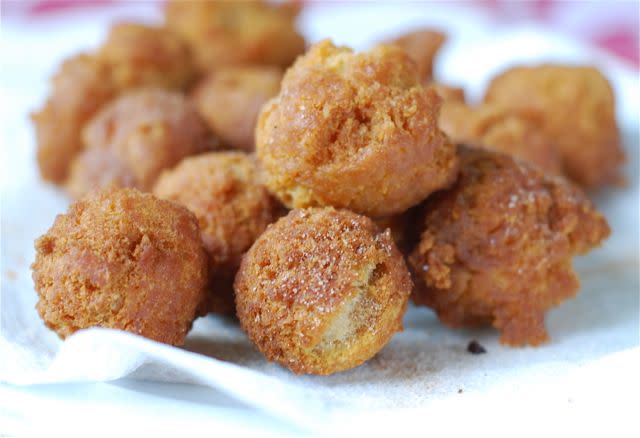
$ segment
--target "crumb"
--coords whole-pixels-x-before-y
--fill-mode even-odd
[[[475,355],[482,354],[486,353],[486,349],[477,341],[475,340],[471,340],[473,341],[470,341],[467,347],[467,351]]]
[[[6,272],[6,276],[9,280],[13,281],[16,279],[17,275],[15,271],[11,270],[7,270]]]

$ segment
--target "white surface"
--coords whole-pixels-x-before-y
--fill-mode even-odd
[[[185,351],[115,331],[91,330],[78,333],[63,344],[41,324],[33,307],[36,299],[28,267],[33,258],[33,239],[48,229],[55,214],[65,210],[67,201],[60,192],[39,182],[35,166],[33,134],[26,114],[42,102],[47,92],[46,79],[63,56],[96,45],[106,30],[106,21],[100,15],[68,28],[52,22],[37,26],[43,32],[2,24],[1,114],[2,266],[0,360],[0,382],[42,384],[34,386],[0,386],[0,432],[45,431],[64,426],[67,432],[78,433],[88,427],[105,436],[133,420],[164,433],[206,430],[244,434],[295,434],[303,431],[370,430],[392,432],[403,427],[431,432],[440,428],[475,431],[490,419],[492,434],[515,425],[529,433],[553,421],[572,431],[593,431],[598,424],[631,433],[632,406],[638,406],[639,332],[638,226],[639,222],[638,161],[640,84],[636,73],[610,58],[535,29],[492,29],[487,18],[470,16],[467,11],[435,6],[427,15],[424,6],[317,6],[302,18],[311,41],[327,36],[362,49],[375,40],[421,23],[438,25],[452,35],[438,62],[437,73],[449,82],[461,84],[477,99],[491,75],[512,63],[556,60],[598,64],[613,82],[618,98],[618,114],[630,160],[626,170],[630,185],[624,190],[598,194],[597,201],[611,222],[614,234],[604,247],[576,263],[583,285],[580,295],[549,313],[547,325],[553,341],[538,349],[511,349],[498,345],[495,331],[455,331],[442,328],[428,309],[409,309],[404,330],[378,356],[357,369],[329,377],[295,376],[274,364],[266,363],[233,322],[211,316],[197,321],[188,341]],[[111,380],[125,376],[184,383],[179,384],[121,381],[117,383],[41,383]],[[465,351],[467,341],[476,337],[489,352],[475,357]],[[139,15],[128,9],[123,16]]]

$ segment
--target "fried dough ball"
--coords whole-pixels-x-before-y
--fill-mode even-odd
[[[209,135],[205,125],[196,111],[182,94],[158,89],[145,89],[122,96],[103,108],[85,128],[83,136],[87,149],[74,161],[66,188],[71,195],[77,198],[91,190],[113,184],[124,187],[135,187],[144,191],[149,191],[162,170],[173,167],[185,157],[207,150],[211,145]]]
[[[284,67],[289,66],[297,56],[304,52],[305,44],[304,38],[296,31],[295,20],[299,8],[288,5],[278,5],[260,1],[168,1],[165,12],[166,26],[178,33],[189,44],[199,69],[205,73],[223,66],[234,65],[270,65]]]
[[[194,76],[195,71],[188,48],[176,34],[166,28],[156,27],[133,23],[118,23],[112,27],[106,40],[98,52],[98,56],[105,63],[111,67],[111,76],[115,86],[120,91],[143,86],[148,87],[156,87],[179,90],[188,86]]]
[[[256,130],[256,151],[265,169],[267,186],[286,206],[294,208],[331,205],[376,217],[400,213],[452,182],[456,173],[456,149],[438,128],[437,122],[441,100],[435,91],[420,86],[415,65],[402,50],[395,46],[378,46],[370,51],[356,54],[347,48],[338,48],[327,40],[315,45],[288,70],[283,80],[280,94],[263,107]]]
[[[37,145],[37,160],[42,178],[58,184],[62,183],[67,177],[71,160],[82,149],[81,130],[85,123],[97,112],[100,107],[114,96],[116,91],[111,82],[108,68],[91,55],[81,54],[65,60],[52,80],[52,93],[42,109],[32,115],[36,131]]]
[[[589,67],[575,67],[556,65],[542,65],[535,67],[518,67],[510,69],[493,79],[489,86],[484,101],[490,103],[497,103],[511,109],[522,112],[529,112],[533,111],[542,113],[545,133],[554,140],[563,161],[564,174],[585,188],[596,188],[604,185],[621,182],[620,167],[625,160],[615,116],[615,105],[613,91],[607,80],[597,69]]]
[[[71,205],[67,213],[58,216],[50,230],[35,242],[36,258],[32,266],[35,288],[39,296],[36,308],[47,326],[63,338],[81,329],[95,326],[125,330],[158,341],[175,345],[182,344],[194,318],[196,309],[203,299],[206,280],[206,256],[200,238],[197,220],[186,208],[171,202],[161,200],[133,189],[111,189],[95,193]]]
[[[390,41],[389,44],[394,44],[402,48],[411,58],[417,65],[420,79],[424,81],[429,81],[433,75],[433,64],[437,53],[446,40],[446,35],[438,31],[426,29],[423,29],[408,33],[400,37]]]
[[[296,373],[322,374],[326,375],[358,366],[381,350],[394,333],[402,329],[402,322],[411,288],[411,282],[408,270],[388,231],[383,232],[369,219],[346,210],[338,210],[329,207],[294,210],[270,227],[262,234],[244,257],[235,281],[236,305],[240,323],[250,338],[267,358],[277,362]]]
[[[473,108],[457,101],[447,101],[442,107],[439,121],[440,127],[454,143],[486,148],[507,153],[536,165],[546,172],[558,175],[562,174],[562,161],[555,145],[544,133],[541,118],[532,113],[518,113],[498,105],[486,104]]]
[[[52,79],[52,91],[43,109],[33,114],[38,146],[37,157],[42,178],[60,185],[66,180],[72,160],[84,149],[81,134],[84,125],[107,103],[118,95],[133,88],[154,86],[173,89],[181,89],[187,86],[193,77],[194,69],[187,47],[170,31],[160,28],[128,23],[114,25],[107,39],[96,55],[82,54],[67,59]]]
[[[460,148],[461,172],[457,183],[450,189],[437,194],[427,200],[424,207],[423,230],[419,243],[409,258],[416,283],[414,302],[434,308],[442,322],[453,327],[491,324],[501,332],[500,342],[513,346],[537,345],[549,339],[544,324],[545,311],[576,294],[579,283],[572,266],[572,256],[590,251],[611,233],[607,222],[580,190],[560,177],[547,177],[539,170],[504,154],[481,149]]]
[[[239,266],[241,258],[263,231],[282,214],[282,207],[259,182],[258,169],[255,158],[240,152],[213,152],[185,159],[174,169],[163,173],[157,182],[154,191],[156,196],[178,202],[185,206],[195,214],[199,221],[202,239],[209,256],[209,298],[203,312],[234,313],[233,280]]]
[[[282,73],[280,69],[272,67],[257,67],[226,67],[211,73],[196,90],[194,98],[198,110],[209,126],[225,144],[251,153],[255,148],[254,134],[257,118],[261,108],[266,101],[278,94]]]

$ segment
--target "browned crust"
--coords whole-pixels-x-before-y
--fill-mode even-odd
[[[195,109],[182,94],[158,89],[144,89],[121,96],[106,106],[86,125],[83,135],[86,150],[78,156],[72,165],[69,179],[66,186],[69,193],[77,198],[92,190],[113,184],[124,187],[134,187],[144,191],[149,191],[162,171],[174,166],[186,157],[206,150],[211,147],[210,135],[204,123]]]
[[[435,92],[420,86],[415,66],[404,52],[395,46],[379,46],[367,52],[354,54],[350,49],[336,47],[327,40],[315,45],[288,70],[283,80],[280,94],[263,108],[256,130],[257,154],[265,169],[267,186],[290,208],[330,205],[373,216],[385,216],[403,212],[435,191],[448,185],[455,178],[456,168],[455,148],[438,128],[437,122],[441,100]]]
[[[42,109],[35,112],[32,117],[36,131],[38,164],[43,179],[58,184],[64,183],[69,173],[71,162],[85,148],[80,134],[86,123],[107,103],[117,96],[134,88],[145,87],[158,87],[183,91],[192,82],[195,72],[188,48],[170,31],[164,28],[128,23],[118,23],[112,27],[106,40],[95,54],[79,54],[64,61],[52,80],[52,91]]]
[[[401,322],[411,288],[411,281],[403,258],[394,244],[388,231],[382,233],[370,219],[345,210],[329,208],[294,210],[267,229],[244,257],[235,282],[237,312],[242,326],[250,338],[269,360],[275,361],[297,373],[328,374],[358,366],[379,351],[401,327]]]
[[[158,197],[175,201],[185,206],[196,215],[199,221],[202,239],[209,256],[209,304],[205,310],[218,313],[233,313],[235,309],[233,297],[233,280],[240,263],[241,258],[263,231],[283,213],[282,207],[259,182],[259,174],[255,157],[239,152],[213,152],[185,159],[174,169],[164,172],[155,185],[154,194]]]
[[[305,40],[295,28],[295,19],[300,8],[283,5],[277,5],[260,1],[240,1],[236,2],[220,1],[178,1],[168,1],[165,11],[166,26],[179,34],[189,45],[199,68],[203,74],[224,66],[235,65],[272,65],[285,68],[290,65],[305,49]]]
[[[419,205],[400,214],[384,217],[372,218],[375,224],[383,231],[388,229],[394,241],[399,249],[403,254],[407,255],[409,251],[413,249],[412,247],[418,239],[418,231],[416,225],[417,220],[420,216],[421,210]]]
[[[94,326],[126,330],[158,341],[176,345],[182,344],[194,318],[196,308],[203,299],[206,279],[206,256],[201,242],[196,218],[182,206],[130,189],[109,189],[72,204],[67,213],[58,216],[50,230],[35,242],[36,258],[32,266],[34,284],[39,297],[36,308],[48,327],[63,338],[80,329]]]
[[[438,52],[447,39],[445,34],[439,31],[431,29],[421,29],[403,35],[388,42],[397,45],[407,52],[407,53],[416,64],[420,79],[427,82],[433,78],[433,66],[435,58]]]
[[[550,174],[562,175],[562,159],[553,140],[544,133],[542,117],[536,113],[519,113],[502,106],[494,104],[486,104],[476,107],[469,107],[462,102],[454,101],[448,101],[443,105],[439,120],[440,127],[454,143],[491,149],[509,154],[533,164]]]
[[[226,67],[216,71],[207,76],[197,88],[194,94],[194,101],[200,113],[211,129],[225,144],[237,149],[252,152],[255,148],[254,132],[259,112],[266,101],[278,94],[282,77],[282,72],[279,68],[264,66],[266,67],[251,66],[253,67]]]
[[[80,133],[84,125],[98,110],[101,106],[112,98],[116,92],[109,78],[109,70],[94,57],[86,54],[80,54],[64,61],[52,80],[52,91],[43,108],[33,114],[32,118],[35,128],[37,144],[37,159],[42,179],[59,184],[64,182],[68,174],[70,162],[83,148]]]
[[[122,91],[143,86],[148,87],[157,87],[176,90],[184,90],[191,83],[195,76],[195,70],[188,47],[179,37],[170,30],[162,27],[149,26],[135,23],[122,22],[112,25],[106,40],[98,51],[97,55],[101,62],[109,66],[111,79],[118,90]]]
[[[571,260],[574,255],[585,253],[602,242],[611,233],[607,222],[580,190],[562,178],[545,176],[537,169],[515,160],[507,155],[480,149],[460,148],[461,174],[455,186],[432,197],[425,203],[421,240],[409,258],[416,283],[414,302],[434,308],[443,323],[455,327],[491,324],[501,332],[501,342],[511,345],[537,345],[549,339],[544,324],[545,311],[576,294],[578,279],[572,268]]]
[[[496,103],[519,112],[539,112],[543,117],[543,125],[546,135],[556,144],[563,163],[563,171],[570,178],[585,188],[595,188],[610,184],[620,184],[624,179],[621,174],[621,166],[625,160],[625,154],[621,142],[615,115],[615,101],[613,91],[607,79],[595,68],[557,65],[542,65],[534,67],[517,67],[509,69],[492,80],[485,95],[485,102]]]

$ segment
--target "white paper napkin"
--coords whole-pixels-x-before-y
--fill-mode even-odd
[[[159,344],[127,333],[102,329],[80,331],[63,343],[43,325],[34,308],[36,297],[28,268],[34,257],[33,240],[52,224],[55,214],[66,211],[67,201],[62,193],[38,181],[34,155],[34,138],[26,114],[41,103],[46,93],[46,78],[54,64],[45,54],[64,52],[84,44],[75,37],[48,38],[48,44],[21,29],[3,30],[3,44],[11,47],[28,40],[22,51],[4,51],[1,89],[2,109],[2,234],[0,382],[22,385],[50,382],[105,381],[126,377],[173,382],[192,382],[216,388],[245,403],[301,425],[320,427],[327,416],[362,415],[368,412],[400,408],[430,408],[445,415],[474,400],[504,408],[514,391],[530,396],[530,403],[575,398],[594,401],[598,394],[583,390],[585,382],[604,381],[613,373],[618,383],[626,378],[634,380],[639,357],[638,192],[638,99],[640,89],[637,74],[611,59],[556,37],[529,30],[488,33],[475,27],[472,33],[462,33],[444,51],[437,71],[443,76],[464,85],[477,97],[491,74],[519,60],[567,59],[571,61],[594,62],[602,67],[614,84],[618,97],[618,113],[629,158],[627,188],[599,193],[595,198],[612,225],[613,235],[603,247],[575,263],[583,284],[579,296],[549,313],[547,321],[551,342],[539,348],[513,349],[499,345],[495,330],[452,330],[442,327],[429,309],[410,308],[404,320],[405,328],[375,357],[361,367],[328,377],[297,376],[274,364],[266,362],[233,321],[214,316],[198,319],[183,349]],[[312,39],[334,34],[361,47],[385,30],[393,30],[378,13],[366,37],[347,28],[350,21],[341,16],[342,27],[331,27],[331,20],[320,11],[315,17],[305,16]],[[487,348],[487,354],[473,355],[466,351],[466,344],[474,338]]]

